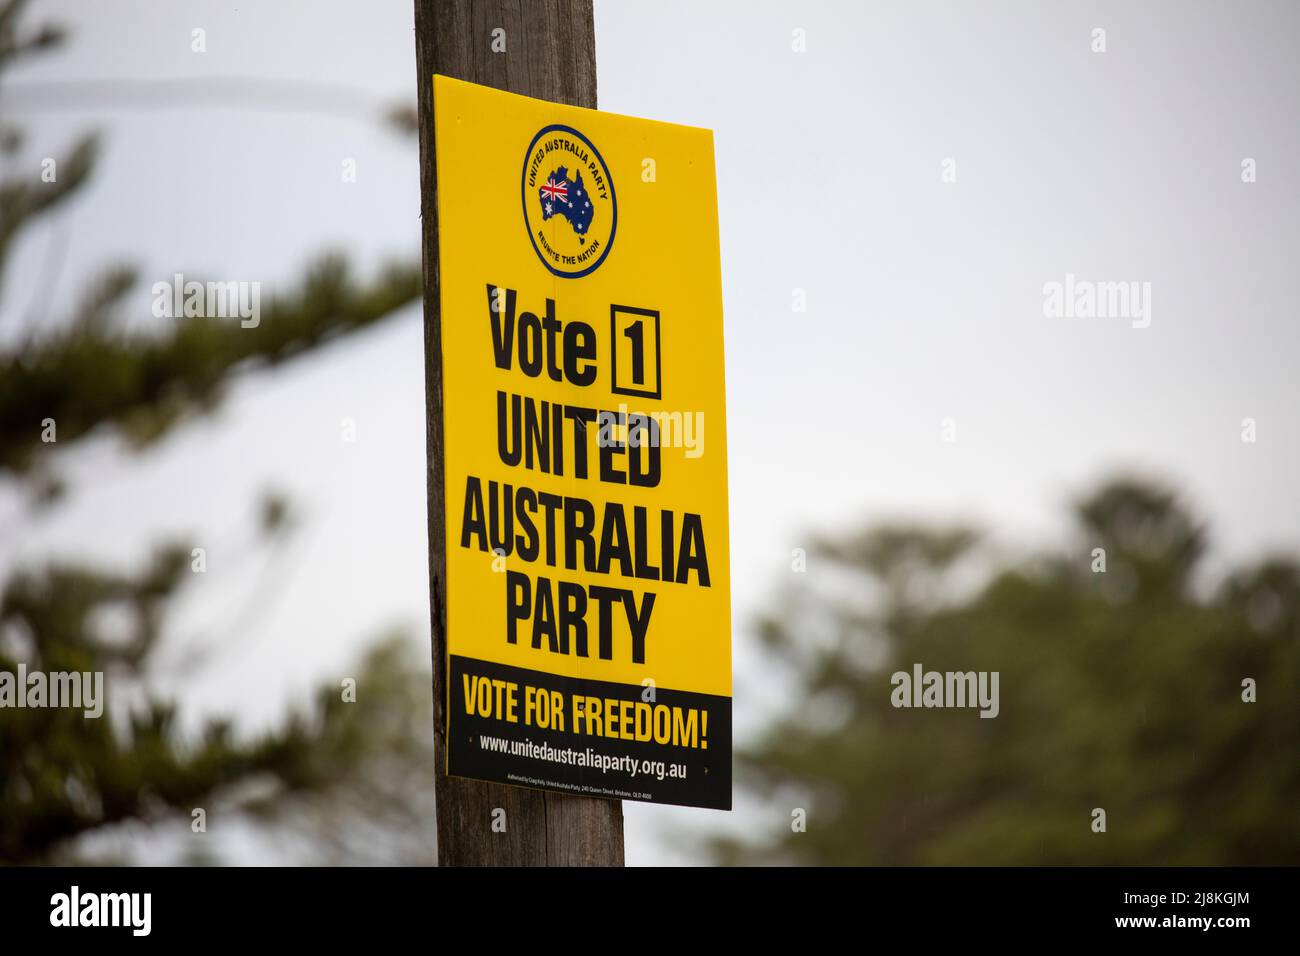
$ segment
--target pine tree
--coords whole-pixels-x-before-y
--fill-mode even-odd
[[[1300,799],[1300,761],[1294,760],[1300,704],[1300,567],[1293,557],[1269,558],[1229,572],[1212,588],[1204,579],[1205,531],[1173,493],[1149,481],[1115,479],[1081,500],[1074,511],[1077,534],[1060,553],[1016,555],[995,549],[970,530],[887,525],[816,541],[799,582],[759,623],[772,670],[783,669],[788,696],[756,740],[738,755],[739,776],[770,823],[759,830],[712,844],[717,862],[890,865],[1239,865],[1300,863],[1300,835],[1293,816]],[[918,665],[939,672],[999,671],[999,714],[990,720],[969,709],[894,707],[892,675]],[[1092,826],[1098,808],[1107,813],[1104,833]],[[790,826],[794,809],[804,809],[803,829]]]
[[[350,695],[331,685],[260,739],[240,740],[226,720],[209,720],[196,735],[179,732],[176,706],[146,680],[164,632],[168,608],[192,576],[190,545],[176,541],[159,546],[147,566],[123,573],[70,562],[16,570],[0,587],[0,672],[104,672],[109,689],[103,716],[95,720],[69,708],[0,709],[0,863],[69,862],[84,856],[82,837],[125,823],[169,823],[173,832],[193,833],[201,809],[206,827],[224,826],[234,814],[272,816],[302,835],[300,856],[316,861],[428,861],[432,852],[416,811],[420,795],[433,793],[427,668],[412,664],[409,644],[394,636],[378,643],[361,663]],[[352,277],[342,255],[325,255],[306,274],[296,293],[264,305],[264,320],[255,328],[197,318],[172,320],[127,332],[120,321],[126,295],[138,282],[132,267],[114,264],[86,284],[84,293],[51,327],[32,330],[0,349],[0,480],[34,491],[34,504],[53,506],[62,490],[49,463],[95,429],[108,425],[131,449],[142,449],[192,416],[217,405],[230,381],[254,368],[299,359],[323,342],[378,322],[421,293],[418,263],[395,264],[365,283]],[[56,160],[53,177],[21,159],[23,131],[0,115],[0,145],[8,170],[0,181],[0,304],[8,254],[30,225],[76,197],[94,174],[98,137],[86,134]],[[0,0],[0,81],[14,61],[56,48],[63,33],[53,25],[28,29],[20,23],[26,0]],[[288,533],[286,503],[272,498],[263,504],[261,527],[267,539]],[[102,624],[109,610],[128,621],[125,634]],[[188,858],[211,861],[205,842],[191,842]],[[46,421],[55,423],[57,442],[42,441]],[[348,839],[359,826],[366,840]],[[401,839],[381,840],[396,827]]]

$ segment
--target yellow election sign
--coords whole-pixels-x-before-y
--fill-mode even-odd
[[[449,773],[510,784],[598,796],[730,809],[731,802],[731,653],[724,371],[717,213],[712,132],[545,102],[438,76],[434,80],[444,416]]]

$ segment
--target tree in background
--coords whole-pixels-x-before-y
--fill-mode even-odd
[[[130,572],[107,571],[71,561],[17,570],[0,585],[0,670],[104,672],[111,691],[103,718],[87,720],[80,709],[0,709],[0,863],[68,862],[87,858],[86,838],[126,824],[170,823],[169,832],[191,835],[200,807],[214,829],[223,818],[274,819],[277,833],[301,836],[293,855],[311,862],[432,861],[431,815],[421,796],[432,793],[431,707],[427,664],[413,663],[412,642],[390,635],[362,660],[350,702],[340,686],[327,687],[258,740],[238,740],[227,721],[209,720],[196,735],[180,733],[175,706],[150,681],[170,606],[191,574],[191,548],[182,542],[160,546],[145,568]],[[32,506],[56,507],[65,485],[54,464],[95,429],[116,434],[130,448],[141,451],[197,413],[216,407],[234,377],[308,354],[321,343],[380,321],[420,294],[419,263],[394,264],[369,283],[352,278],[342,255],[327,255],[308,270],[296,293],[269,303],[255,329],[217,318],[178,318],[129,332],[119,320],[138,278],[129,266],[112,266],[50,327],[29,329],[0,350],[0,482],[29,491]],[[82,137],[46,176],[40,163],[14,162],[23,147],[22,131],[0,116],[0,152],[13,172],[0,179],[0,297],[8,254],[28,225],[73,199],[93,174],[98,140]],[[63,32],[50,25],[27,30],[19,21],[26,0],[0,0],[0,75],[18,59],[57,47]],[[273,542],[290,532],[286,503],[271,497],[262,505],[262,539]],[[188,841],[179,852],[191,860],[211,860],[206,841]],[[42,440],[51,423],[58,441]]]
[[[793,684],[790,702],[737,758],[741,780],[781,824],[759,834],[714,842],[718,862],[882,865],[973,864],[1300,864],[1300,760],[1296,760],[1300,702],[1300,565],[1281,557],[1234,570],[1212,588],[1201,578],[1205,537],[1197,520],[1171,493],[1147,482],[1117,479],[1077,504],[1078,537],[1067,552],[1012,563],[996,558],[973,531],[886,526],[815,542],[803,585],[759,623],[762,641]],[[894,708],[890,675],[918,664],[931,671],[1000,671],[1000,714],[984,720],[974,710]],[[806,833],[790,825],[792,807],[806,811]],[[1106,832],[1093,832],[1096,808],[1105,810]],[[1244,701],[1246,679],[1256,681],[1257,702]]]
[[[969,530],[886,526],[816,542],[799,588],[760,622],[759,634],[789,681],[788,702],[737,760],[742,784],[779,822],[771,831],[711,844],[719,862],[870,863],[1300,863],[1297,679],[1300,675],[1300,569],[1282,558],[1236,570],[1208,591],[1203,580],[1203,531],[1172,495],[1146,483],[1117,481],[1079,504],[1080,536],[1064,554],[1007,563]],[[430,862],[431,722],[427,662],[416,666],[400,637],[379,642],[358,668],[355,704],[331,685],[259,739],[239,739],[221,719],[183,735],[176,708],[151,679],[167,634],[167,612],[189,581],[191,548],[179,541],[159,546],[141,569],[105,570],[71,560],[17,570],[0,583],[0,669],[103,670],[111,676],[110,707],[99,721],[69,710],[0,710],[0,864],[102,859],[91,844],[101,836],[143,824],[174,835],[181,859],[211,860],[207,841],[191,839],[192,809],[205,807],[212,831],[232,818],[269,821],[285,857],[313,862]],[[108,267],[50,327],[32,329],[0,349],[0,484],[29,491],[34,505],[56,507],[67,490],[57,465],[89,435],[106,431],[147,456],[152,443],[218,403],[235,377],[310,355],[317,345],[380,321],[420,293],[418,264],[399,264],[370,281],[358,281],[336,255],[310,268],[295,294],[269,304],[258,329],[213,319],[176,319],[131,332],[119,321],[137,277],[128,266]],[[8,254],[27,226],[73,199],[94,171],[98,140],[84,136],[59,157],[57,181],[44,182],[37,163],[14,164],[24,139],[0,114],[0,158],[17,171],[0,177],[0,297]],[[973,711],[893,709],[889,676],[916,663],[933,670],[999,670],[1000,715],[983,721]],[[54,48],[60,31],[19,27],[22,0],[0,0],[0,76],[16,60]],[[258,540],[272,548],[293,530],[283,501],[264,502]],[[794,807],[807,810],[806,833],[789,829]],[[1258,702],[1241,701],[1244,678],[1258,681]],[[1107,832],[1092,832],[1094,807],[1107,812]],[[56,422],[58,443],[40,440],[45,418]],[[1092,571],[1096,547],[1106,551],[1106,572]]]

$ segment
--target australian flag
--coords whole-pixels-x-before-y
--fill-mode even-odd
[[[585,243],[585,237],[589,230],[594,211],[580,171],[576,171],[573,180],[569,178],[567,167],[559,166],[539,188],[539,200],[542,210],[543,220],[548,220],[555,215],[562,215],[578,236],[581,243]]]

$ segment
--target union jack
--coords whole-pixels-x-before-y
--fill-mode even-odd
[[[559,200],[568,203],[568,184],[564,181],[557,182],[554,178],[550,178],[546,182],[540,189],[541,195],[546,198],[552,200]]]

